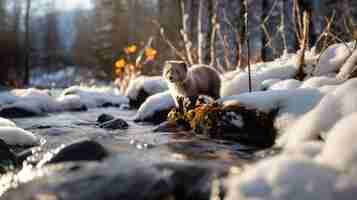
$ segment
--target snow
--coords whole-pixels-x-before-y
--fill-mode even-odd
[[[74,110],[81,109],[83,105],[82,105],[80,96],[78,95],[64,95],[66,96],[61,96],[56,99],[56,104],[57,102],[58,107],[62,109],[62,111]]]
[[[293,77],[296,73],[297,69],[295,64],[296,60],[293,56],[289,56],[285,58],[280,58],[272,62],[264,63],[260,63],[251,67],[254,68],[252,75],[252,91],[260,91],[264,89],[263,81],[271,79],[289,79]],[[247,72],[241,72],[232,79],[233,80],[223,81],[221,91],[221,97],[231,96],[243,93],[249,92],[249,76]]]
[[[269,90],[281,90],[294,89],[299,88],[302,83],[299,81],[295,79],[289,79],[285,80],[278,82],[274,84],[269,87]]]
[[[267,160],[263,160],[256,165],[252,166],[240,176],[233,178],[228,184],[228,192],[226,200],[233,200],[237,199],[244,200],[256,200],[260,199],[283,200],[298,200],[302,199],[307,200],[312,200],[321,199],[330,200],[334,199],[334,183],[338,176],[337,172],[333,169],[320,165],[312,160],[305,158],[289,158],[289,156],[280,156]]]
[[[331,92],[322,99],[317,106],[298,120],[294,125],[289,128],[277,142],[279,146],[285,146],[290,147],[306,141],[318,140],[321,136],[323,138],[325,133],[327,133],[336,123],[338,121],[344,117],[354,112],[357,112],[357,79],[352,79],[337,87],[338,88]]]
[[[140,90],[144,90],[149,96],[166,91],[168,88],[166,81],[160,76],[148,77],[144,76],[140,76],[140,77],[130,81],[129,85],[125,93],[125,96],[133,100],[137,100]]]
[[[2,139],[5,143],[9,145],[24,146],[32,146],[39,145],[40,143],[40,138],[35,136],[33,133],[29,132],[17,127],[0,127],[0,139]]]
[[[341,43],[332,45],[326,49],[326,51],[322,53],[322,54],[317,64],[314,72],[313,73],[314,76],[320,76],[325,75],[332,72],[337,72],[342,66],[351,54],[352,48],[354,45],[353,41],[352,43],[345,44]]]
[[[323,95],[319,90],[315,89],[291,89],[289,90],[276,90],[256,92],[250,93],[246,93],[239,95],[224,97],[217,101],[224,104],[231,104],[229,103],[239,102],[241,105],[256,109],[260,111],[268,113],[275,110],[278,110],[278,114],[275,120],[275,127],[280,131],[285,129],[292,124],[294,120],[312,109],[316,106],[323,96]]]
[[[17,99],[18,98],[14,95],[8,92],[1,92],[0,95],[0,107],[4,105],[14,103]]]
[[[156,113],[173,108],[174,106],[175,108],[175,102],[171,95],[169,91],[159,93],[149,97],[141,106],[138,111],[135,117],[135,120],[139,120],[140,121],[151,118]]]
[[[269,80],[264,80],[262,83],[263,90],[267,90],[269,88],[273,85],[283,80],[279,79],[267,79]]]
[[[310,158],[312,159],[317,157],[322,151],[324,147],[324,143],[320,141],[309,141],[311,142],[306,142],[298,144],[299,145],[294,146],[294,148],[288,148],[283,151],[284,154],[288,154],[290,156],[301,156],[306,158]]]
[[[357,166],[357,149],[356,140],[357,134],[356,130],[357,130],[356,124],[357,120],[357,113],[353,113],[339,121],[329,132],[327,136],[325,147],[322,152],[319,158],[320,162],[335,168],[342,171],[348,171]]]
[[[16,127],[16,124],[10,120],[3,118],[0,117],[0,139],[2,139],[5,143],[9,145],[26,146],[32,146],[39,145],[40,143],[40,139],[30,132],[24,130],[20,128]]]
[[[337,78],[341,80],[345,80],[349,78],[350,78],[351,74],[356,70],[357,66],[357,51],[356,49],[353,53],[347,60],[340,70],[340,71],[337,76]]]
[[[102,106],[106,103],[110,103],[114,105],[130,104],[129,103],[129,99],[119,94],[119,92],[116,88],[106,87],[94,87],[76,86],[72,86],[72,87],[65,89],[60,96],[61,97],[69,95],[78,95],[80,98],[81,104],[86,106],[88,108],[93,108]]]
[[[0,127],[16,127],[16,124],[10,120],[3,118],[0,117]]]
[[[339,80],[333,77],[321,76],[317,77],[313,77],[308,79],[304,81],[300,88],[319,88],[323,86],[332,85],[338,85],[344,82],[341,80]]]

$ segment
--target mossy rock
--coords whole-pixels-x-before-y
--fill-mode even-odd
[[[180,104],[180,108],[171,110],[168,116],[169,120],[188,125],[193,129],[196,134],[202,134],[207,135],[212,138],[236,141],[248,145],[265,148],[266,147],[270,147],[274,144],[276,132],[274,125],[275,112],[267,113],[262,112],[255,109],[250,109],[238,103],[228,105],[224,105],[214,102],[210,103],[200,103],[190,104],[190,107],[186,107]]]

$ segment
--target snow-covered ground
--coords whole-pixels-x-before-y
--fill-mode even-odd
[[[357,188],[357,143],[355,139],[357,135],[357,78],[352,77],[356,76],[357,62],[357,50],[353,49],[354,43],[332,45],[320,55],[315,54],[313,50],[306,52],[306,66],[304,70],[307,75],[303,81],[293,79],[298,71],[296,64],[298,55],[294,54],[284,55],[275,61],[253,65],[252,84],[253,93],[248,93],[248,73],[243,70],[229,73],[222,75],[221,98],[217,102],[227,105],[235,103],[267,113],[278,111],[274,123],[279,135],[276,144],[282,148],[282,153],[274,157],[261,161],[245,170],[241,176],[232,178],[228,185],[228,199],[307,199],[355,199],[354,194]],[[5,92],[0,94],[0,103],[1,109],[14,106],[40,114],[45,113],[79,109],[83,106],[90,108],[111,105],[120,106],[129,104],[129,99],[137,99],[141,90],[149,95],[136,114],[135,119],[139,121],[150,119],[160,112],[169,110],[175,106],[174,100],[168,91],[166,83],[159,77],[140,77],[132,81],[125,95],[121,95],[117,89],[108,87],[100,88],[93,88],[76,86],[66,89],[58,96],[51,96],[50,91],[31,89]],[[34,144],[40,141],[30,133],[17,128],[12,122],[5,119],[0,119],[0,133],[1,139],[10,144]]]
[[[126,106],[129,102],[128,98],[120,94],[116,88],[110,87],[96,87],[74,86],[64,90],[59,96],[53,96],[50,90],[41,90],[32,88],[28,89],[18,89],[7,92],[0,93],[0,111],[5,109],[14,108],[18,108],[39,115],[53,112],[70,111],[80,110],[86,108],[92,108],[106,106]]]

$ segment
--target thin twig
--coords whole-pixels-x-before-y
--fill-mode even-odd
[[[174,52],[174,53],[184,61],[186,62],[188,61],[185,55],[178,50],[175,46],[166,36],[164,28],[162,27],[158,21],[154,20],[152,22],[159,28],[160,32],[160,34],[163,39],[166,43]]]
[[[190,65],[193,65],[194,63],[192,55],[192,43],[189,38],[188,34],[183,30],[180,31],[182,38],[183,36],[183,40],[185,44],[186,52],[187,56],[187,60]]]

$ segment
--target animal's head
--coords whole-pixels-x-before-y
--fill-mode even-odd
[[[165,64],[163,72],[163,77],[168,81],[174,83],[179,83],[185,81],[187,74],[188,68],[185,62],[181,61],[167,61]]]

